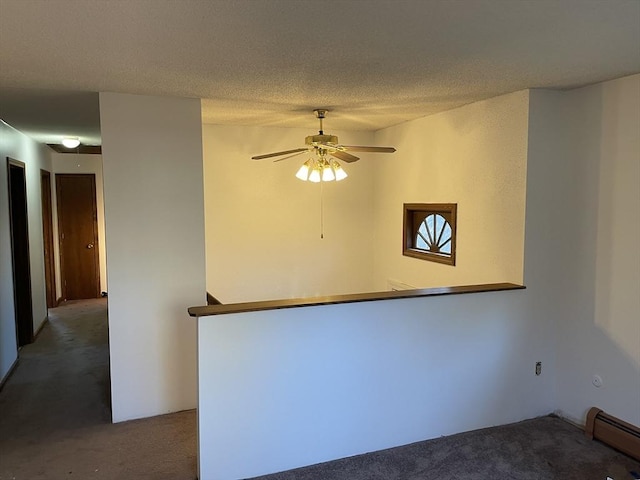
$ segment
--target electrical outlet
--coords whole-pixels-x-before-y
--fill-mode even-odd
[[[603,382],[602,378],[598,375],[594,375],[592,379],[592,384],[597,388],[598,388],[602,387],[603,383]]]
[[[535,372],[536,376],[537,376],[541,375],[541,371],[542,365],[540,361],[535,363]]]

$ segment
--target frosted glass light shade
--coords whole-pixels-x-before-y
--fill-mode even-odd
[[[338,162],[333,162],[333,168],[335,175],[335,179],[336,181],[340,181],[348,177],[347,173],[342,169],[342,168]]]
[[[323,166],[322,171],[322,181],[326,182],[327,181],[332,181],[336,178],[334,173],[333,170],[330,165],[327,164]]]
[[[80,142],[79,138],[75,137],[64,137],[62,140],[62,144],[67,148],[75,148],[79,146]]]
[[[303,181],[307,181],[309,177],[309,172],[311,164],[311,160],[307,160],[300,168],[296,174],[295,176],[299,179]]]
[[[318,166],[314,167],[309,176],[308,180],[314,183],[317,183],[321,181],[321,175],[320,168],[321,167]]]

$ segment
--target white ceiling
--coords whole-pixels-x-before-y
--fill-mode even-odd
[[[0,0],[0,117],[40,141],[53,143],[66,133],[82,137],[84,143],[99,144],[99,114],[96,92],[103,91],[202,98],[204,123],[318,127],[311,110],[319,106],[331,109],[324,128],[373,130],[504,93],[529,88],[571,88],[640,72],[640,0],[141,0]]]

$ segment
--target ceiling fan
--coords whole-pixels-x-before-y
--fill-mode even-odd
[[[316,157],[305,162],[296,175],[300,179],[314,182],[340,180],[347,176],[344,171],[336,160],[325,158],[329,156],[334,157],[348,163],[356,162],[360,158],[348,152],[392,153],[397,150],[393,147],[362,146],[340,145],[337,136],[325,134],[323,130],[323,120],[329,111],[325,109],[315,109],[314,112],[320,123],[319,135],[312,135],[305,138],[305,147],[289,150],[253,156],[252,160],[258,160],[289,155],[273,161],[280,161],[288,159],[306,152],[314,152]]]

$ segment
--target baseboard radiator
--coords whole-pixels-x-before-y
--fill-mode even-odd
[[[588,411],[585,429],[585,434],[591,439],[596,439],[640,461],[640,428],[607,414],[597,407],[593,407]]]

